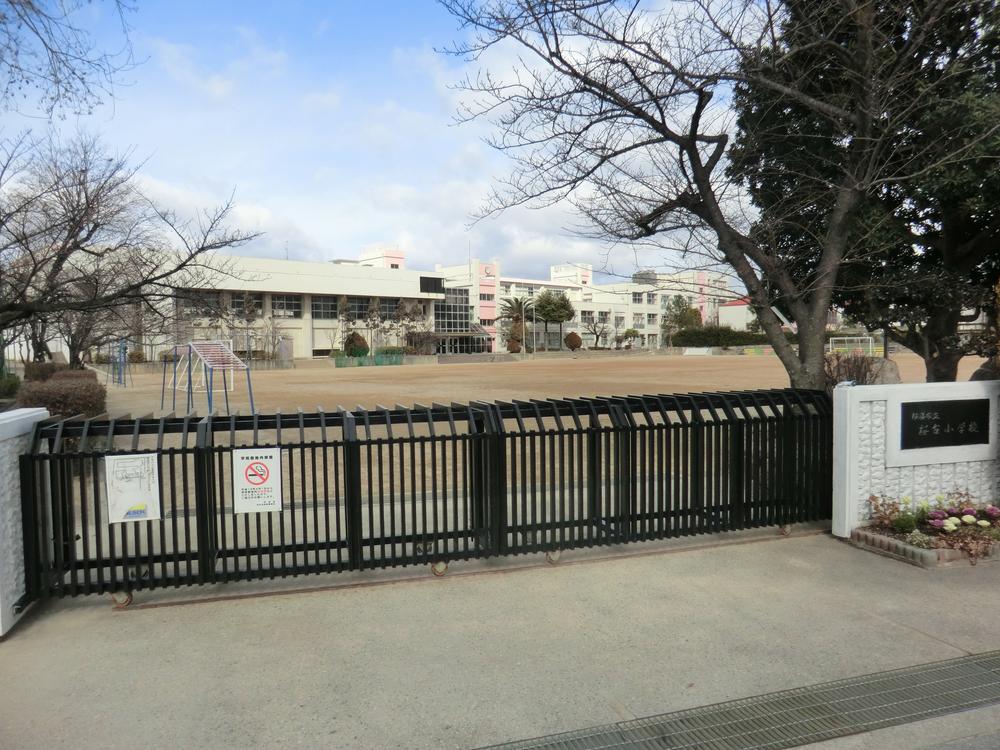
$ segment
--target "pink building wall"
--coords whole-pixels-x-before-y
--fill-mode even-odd
[[[478,285],[480,294],[492,295],[493,300],[478,300],[478,306],[480,319],[489,319],[494,321],[493,325],[483,327],[490,334],[493,342],[493,352],[498,350],[496,318],[498,314],[497,309],[498,281],[499,270],[496,264],[490,263],[478,263],[479,272]]]

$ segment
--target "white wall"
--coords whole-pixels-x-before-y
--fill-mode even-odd
[[[727,326],[735,330],[746,331],[753,316],[748,305],[721,305],[718,309],[718,322],[720,326]]]
[[[1000,445],[996,436],[1000,419],[1000,382],[904,384],[866,386],[838,385],[834,393],[833,534],[848,538],[852,529],[868,521],[868,496],[883,494],[898,500],[908,496],[914,504],[956,490],[968,490],[981,502],[996,502],[1000,497]],[[979,446],[948,447],[900,451],[897,416],[902,402],[942,401],[987,398],[991,401],[990,443]]]
[[[37,422],[50,416],[44,408],[15,409],[0,414],[0,636],[4,636],[21,616],[14,612],[14,605],[23,594],[25,590],[24,559],[19,467],[18,457],[28,449],[32,431]]]

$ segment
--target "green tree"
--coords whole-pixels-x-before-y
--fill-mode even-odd
[[[564,324],[571,321],[575,318],[576,314],[575,308],[566,293],[559,291],[556,296],[557,305],[553,322],[558,323],[560,332],[560,348],[564,342],[563,331]]]
[[[673,336],[681,330],[702,326],[700,311],[691,306],[686,297],[677,294],[669,299],[667,307],[663,313],[661,325],[661,329],[666,339],[668,348],[673,346]]]
[[[548,327],[549,323],[557,322],[559,317],[559,302],[557,293],[549,289],[545,289],[534,298],[533,310],[534,318],[543,322],[545,337],[544,336],[545,348],[548,346]]]
[[[634,340],[640,336],[636,328],[628,328],[623,331],[622,337],[625,342],[627,347],[631,347]]]
[[[547,343],[548,338],[548,324],[554,323],[559,325],[560,339],[560,348],[562,348],[563,340],[563,325],[574,319],[576,312],[566,293],[562,291],[544,290],[534,300],[534,314],[538,320],[543,321]]]
[[[927,56],[909,96],[892,98],[883,119],[896,130],[886,160],[887,176],[860,196],[846,237],[844,258],[832,299],[839,307],[870,330],[881,330],[925,359],[927,381],[955,380],[959,360],[971,351],[988,355],[995,351],[996,305],[991,290],[1000,273],[1000,175],[994,161],[1000,150],[1000,70],[993,64],[1000,53],[1000,18],[995,1],[957,4],[941,12],[921,43]],[[836,198],[824,187],[841,179],[845,140],[830,120],[773,88],[747,81],[736,86],[737,136],[731,154],[729,174],[745,183],[760,213],[751,234],[771,243],[778,253],[798,261],[790,270],[801,285],[811,283],[821,271],[821,239],[827,231]],[[791,11],[783,33],[789,37],[813,37],[820,27],[835,36],[841,21],[838,9],[790,3]],[[814,85],[827,96],[851,97],[854,83],[850,78],[826,72]],[[909,40],[907,28],[888,31],[891,49],[904,49]],[[973,335],[961,328],[984,313],[988,325]],[[885,25],[891,22],[891,3],[873,4]],[[778,294],[774,304],[788,312],[787,300]]]

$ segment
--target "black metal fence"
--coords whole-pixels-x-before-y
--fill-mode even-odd
[[[21,459],[27,590],[25,599],[387,567],[613,544],[830,518],[832,413],[825,393],[789,389],[738,393],[562,399],[289,413],[269,415],[62,420],[39,424],[33,451]],[[109,524],[104,472],[105,456],[153,453],[158,457],[161,519]],[[233,501],[232,450],[249,446],[280,448],[282,495],[280,512],[236,514]]]

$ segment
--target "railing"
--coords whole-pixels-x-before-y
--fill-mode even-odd
[[[28,599],[417,564],[604,545],[830,518],[831,416],[827,395],[812,391],[776,390],[739,393],[561,399],[288,413],[269,415],[62,420],[40,424],[32,453],[21,458]],[[109,524],[104,472],[105,456],[143,454],[156,453],[162,519]],[[281,511],[234,513],[232,451],[246,446],[279,448],[282,480]]]

